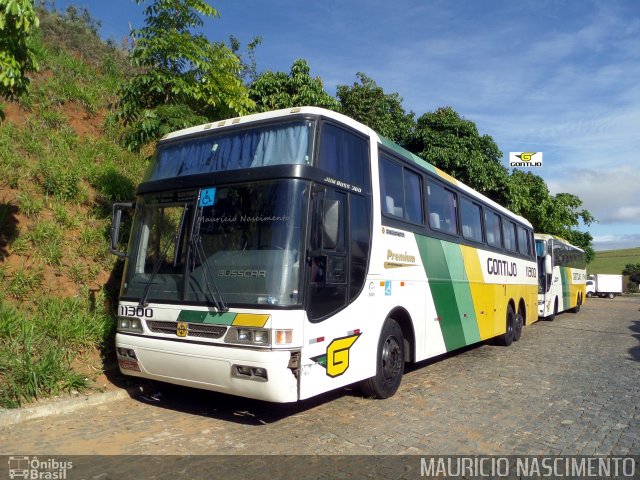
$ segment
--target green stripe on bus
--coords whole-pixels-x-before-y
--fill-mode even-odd
[[[446,349],[450,351],[466,345],[464,330],[460,321],[460,313],[456,299],[456,291],[453,284],[443,246],[443,242],[437,239],[416,235],[416,240],[424,267],[428,278],[432,296],[435,306]]]
[[[443,248],[448,265],[459,313],[459,317],[464,334],[465,340],[467,345],[481,341],[480,334],[475,312],[473,300],[469,283],[460,246],[456,244],[448,242],[442,242]]]
[[[565,267],[560,267],[561,278],[562,282],[563,307],[563,309],[568,309],[571,305],[571,301],[569,272],[569,268]]]
[[[191,323],[198,323],[222,325],[231,325],[237,314],[229,312],[219,313],[205,311],[187,310],[182,310],[179,315],[177,321]]]

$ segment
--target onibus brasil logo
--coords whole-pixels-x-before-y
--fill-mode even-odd
[[[543,152],[509,152],[509,167],[543,167]]]
[[[8,461],[9,478],[13,479],[17,478],[32,479],[64,480],[67,479],[67,471],[73,468],[73,462],[67,461],[60,461],[52,458],[40,459],[38,457],[20,456],[9,456]]]

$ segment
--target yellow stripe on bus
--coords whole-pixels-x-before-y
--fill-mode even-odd
[[[270,317],[270,314],[258,314],[238,313],[232,324],[232,325],[236,326],[253,327],[264,327]]]
[[[494,336],[494,321],[493,317],[494,311],[494,285],[486,284],[483,275],[477,251],[477,249],[471,247],[460,245],[461,250],[464,260],[465,267],[473,302],[481,340],[485,340]]]
[[[450,182],[454,185],[458,185],[460,183],[455,178],[443,171],[435,167],[435,169],[438,175],[444,178]]]

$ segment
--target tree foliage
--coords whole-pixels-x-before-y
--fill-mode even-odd
[[[245,114],[252,110],[254,106],[242,81],[242,64],[230,48],[221,43],[211,43],[204,35],[191,33],[193,29],[204,25],[201,16],[215,18],[219,16],[217,11],[203,0],[155,0],[145,11],[145,27],[132,31],[133,43],[132,62],[140,70],[121,90],[117,110],[118,117],[127,127],[124,142],[129,149],[135,150],[171,131],[205,121]]]
[[[628,275],[631,282],[634,282],[640,288],[640,263],[635,264],[627,264],[624,268],[622,272],[623,275]]]
[[[0,0],[0,95],[9,100],[20,96],[27,90],[29,83],[28,73],[36,71],[38,66],[35,43],[35,37],[39,24],[35,10],[33,0]]]
[[[551,195],[545,182],[541,177],[530,172],[525,173],[520,170],[514,170],[511,175],[509,183],[509,201],[504,205],[514,212],[528,219],[532,224],[535,231],[559,236],[585,251],[587,262],[591,261],[595,255],[592,246],[592,237],[590,233],[577,230],[581,223],[588,226],[596,220],[589,211],[582,208],[582,202],[577,196],[566,193]]]
[[[422,115],[417,121],[415,132],[407,147],[417,155],[492,199],[503,205],[507,203],[509,176],[507,169],[501,163],[502,154],[493,139],[488,135],[479,135],[476,125],[471,121],[464,119],[450,107],[444,107]]]
[[[289,73],[268,71],[261,74],[250,84],[250,98],[255,101],[257,110],[261,112],[299,106],[316,106],[338,111],[339,105],[338,101],[326,92],[321,78],[310,76],[310,68],[306,60],[299,59],[294,61]]]
[[[471,121],[464,119],[449,106],[425,114],[418,119],[414,135],[409,143],[409,149],[426,160],[502,205],[529,220],[536,232],[557,235],[584,249],[589,262],[594,256],[591,233],[579,231],[580,224],[589,225],[596,220],[591,213],[582,207],[582,202],[577,196],[566,193],[551,195],[545,182],[539,175],[515,169],[511,175],[501,162],[502,154],[490,135],[479,135],[476,125]]]
[[[336,92],[339,100],[342,113],[370,127],[382,135],[401,145],[406,146],[413,133],[415,123],[413,111],[407,114],[402,106],[403,99],[397,93],[385,94],[383,88],[377,85],[375,81],[359,71],[356,75],[361,83],[355,83],[351,86],[339,85]]]
[[[253,81],[257,78],[257,63],[255,55],[255,52],[258,46],[261,45],[263,40],[261,36],[255,36],[247,45],[245,54],[241,53],[241,43],[234,35],[230,35],[229,40],[229,47],[235,55],[239,58],[241,65],[241,77],[245,83],[249,83]]]

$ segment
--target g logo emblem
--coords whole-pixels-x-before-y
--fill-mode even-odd
[[[176,335],[179,337],[186,337],[188,333],[188,324],[184,322],[178,322],[176,328]]]
[[[351,336],[335,339],[331,343],[327,348],[327,362],[326,371],[327,375],[333,378],[343,374],[349,368],[349,350],[361,334],[357,334]]]

